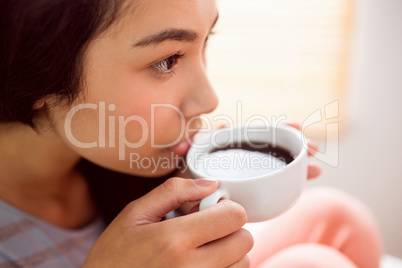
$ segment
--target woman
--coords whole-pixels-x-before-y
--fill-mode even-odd
[[[268,223],[264,233],[257,237],[253,251],[247,256],[253,245],[253,237],[242,228],[247,218],[242,207],[228,200],[202,211],[167,220],[162,220],[170,211],[206,197],[217,188],[217,183],[204,180],[192,180],[174,177],[177,167],[173,159],[165,165],[156,165],[158,160],[185,156],[193,136],[201,126],[199,115],[213,111],[217,105],[217,99],[206,75],[205,49],[209,34],[218,17],[215,0],[108,0],[89,1],[85,0],[2,0],[0,15],[1,20],[0,141],[0,266],[77,267],[158,267],[246,267],[250,265],[264,267],[327,267],[377,267],[380,254],[378,234],[370,215],[356,200],[334,190],[323,189],[305,193],[298,204],[290,211]],[[150,165],[133,166],[133,158],[149,160]],[[310,178],[319,176],[319,167],[310,166],[309,173]]]

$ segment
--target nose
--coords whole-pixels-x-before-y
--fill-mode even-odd
[[[199,68],[192,70],[192,75],[188,76],[187,86],[188,88],[186,96],[183,100],[182,107],[182,112],[186,118],[190,118],[209,113],[216,109],[219,103],[218,98],[209,80],[206,72],[205,65],[202,60],[200,65],[199,63]]]

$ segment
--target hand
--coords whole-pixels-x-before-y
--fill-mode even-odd
[[[311,164],[309,164],[308,169],[308,179],[313,179],[318,177],[321,173],[321,167],[317,165]],[[310,157],[314,155],[318,150],[318,145],[313,142],[309,141],[308,144],[308,156]],[[301,127],[298,123],[286,121],[287,122],[282,122],[287,125],[295,128],[301,131]]]
[[[209,195],[217,189],[218,183],[213,181],[172,178],[141,198],[130,203],[115,219],[106,229],[93,246],[82,267],[249,267],[249,261],[246,255],[253,245],[253,239],[250,233],[242,228],[247,219],[244,209],[236,203],[226,200],[201,211],[180,217],[163,221],[159,221],[164,216],[184,203],[199,200]]]

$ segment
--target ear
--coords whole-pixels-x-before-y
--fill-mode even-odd
[[[46,100],[44,99],[42,99],[36,102],[35,103],[33,106],[34,111],[35,110],[39,110],[42,109],[45,105],[46,104]]]

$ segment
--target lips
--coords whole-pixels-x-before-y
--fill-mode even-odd
[[[180,156],[184,156],[190,148],[192,143],[193,143],[194,139],[194,134],[193,136],[186,140],[181,142],[178,144],[174,146],[169,148],[170,151],[176,155]]]

